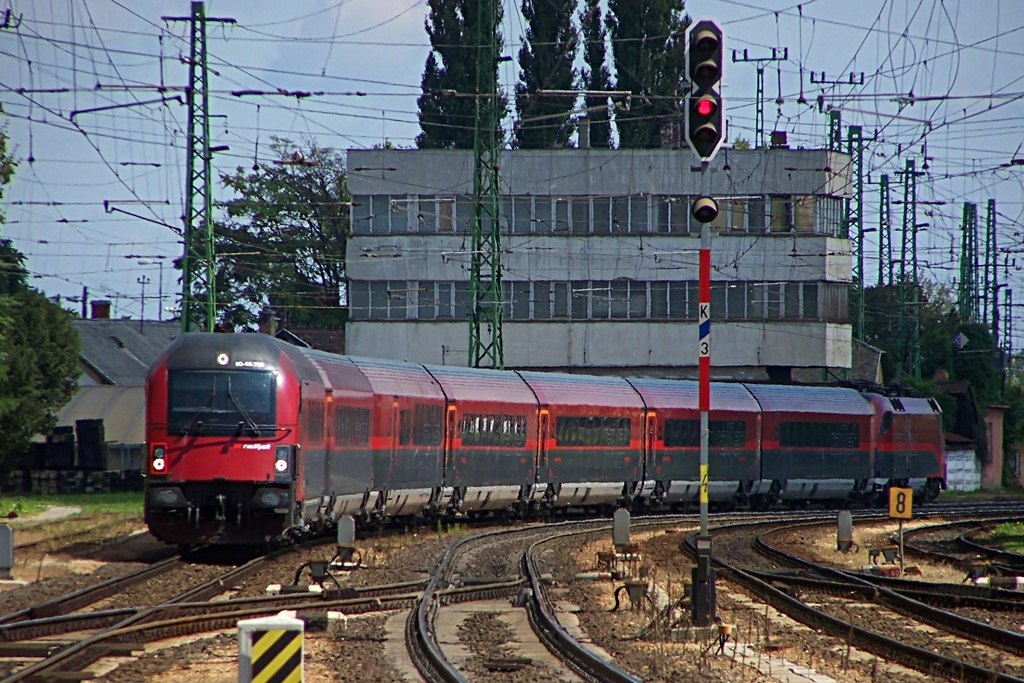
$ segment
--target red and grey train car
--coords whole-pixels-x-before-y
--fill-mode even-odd
[[[654,482],[653,495],[656,500],[671,505],[699,502],[700,422],[698,382],[642,378],[628,380],[646,405],[649,458],[647,480]],[[759,441],[760,436],[761,408],[743,384],[713,383],[710,387],[710,404],[708,430],[709,475],[708,494],[710,502],[743,502],[751,495],[756,495],[761,469]]]
[[[913,488],[915,499],[927,502],[935,499],[945,485],[945,455],[941,409],[933,398],[890,397],[866,392],[862,394],[873,408],[877,433],[873,466],[876,487],[882,494],[887,486],[894,485]]]
[[[297,347],[262,334],[193,334],[181,336],[152,367],[147,382],[147,468],[145,516],[153,534],[183,547],[215,543],[258,543],[327,526],[346,513],[367,518],[422,514],[558,507],[688,503],[698,500],[699,418],[696,382],[440,367],[336,355]],[[865,498],[874,489],[895,483],[940,482],[945,463],[937,406],[926,401],[866,395],[847,389],[713,383],[709,422],[710,500],[766,505],[776,501]]]

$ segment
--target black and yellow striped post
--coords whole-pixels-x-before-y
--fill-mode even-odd
[[[239,655],[239,683],[300,683],[303,679],[303,647],[304,621],[282,614],[276,616],[238,621]]]

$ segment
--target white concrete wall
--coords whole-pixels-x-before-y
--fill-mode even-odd
[[[680,281],[697,279],[699,237],[650,235],[567,237],[514,235],[503,239],[502,262],[504,280],[608,280],[623,277],[639,280]],[[727,235],[712,238],[713,280],[774,281],[825,281],[850,282],[852,271],[848,240],[821,236]],[[370,235],[353,237],[349,240],[347,274],[353,280],[430,280],[455,281],[467,279],[472,257],[467,236],[435,235]]]
[[[946,456],[946,468],[947,490],[956,491],[975,491],[981,489],[982,467],[973,449],[965,450],[959,450],[949,449]]]
[[[675,195],[700,193],[701,174],[690,171],[695,159],[689,150],[636,149],[630,150],[561,150],[503,150],[500,155],[501,192],[507,194],[560,195],[617,195],[642,193]],[[846,196],[849,192],[849,155],[821,150],[759,149],[721,151],[710,166],[711,193],[716,196],[777,194]],[[439,192],[467,194],[473,192],[474,158],[470,150],[367,150],[351,149],[347,153],[349,191],[354,195],[407,193],[425,195]]]
[[[505,364],[512,368],[631,368],[697,366],[697,324],[636,321],[632,322],[565,322],[503,323]],[[850,367],[850,326],[825,323],[774,323],[740,322],[712,324],[712,367],[761,367],[772,365],[803,367]],[[432,364],[467,365],[468,322],[367,322],[349,323],[347,335],[347,353],[354,355],[384,357]]]

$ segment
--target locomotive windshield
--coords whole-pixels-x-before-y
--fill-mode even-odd
[[[275,375],[270,372],[242,371],[173,371],[169,373],[168,418],[168,434],[191,435],[244,435],[260,436],[273,434],[275,425]]]

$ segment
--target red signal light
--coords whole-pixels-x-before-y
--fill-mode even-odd
[[[705,117],[710,116],[715,112],[716,106],[715,102],[709,98],[702,98],[697,101],[695,108],[698,115]]]

